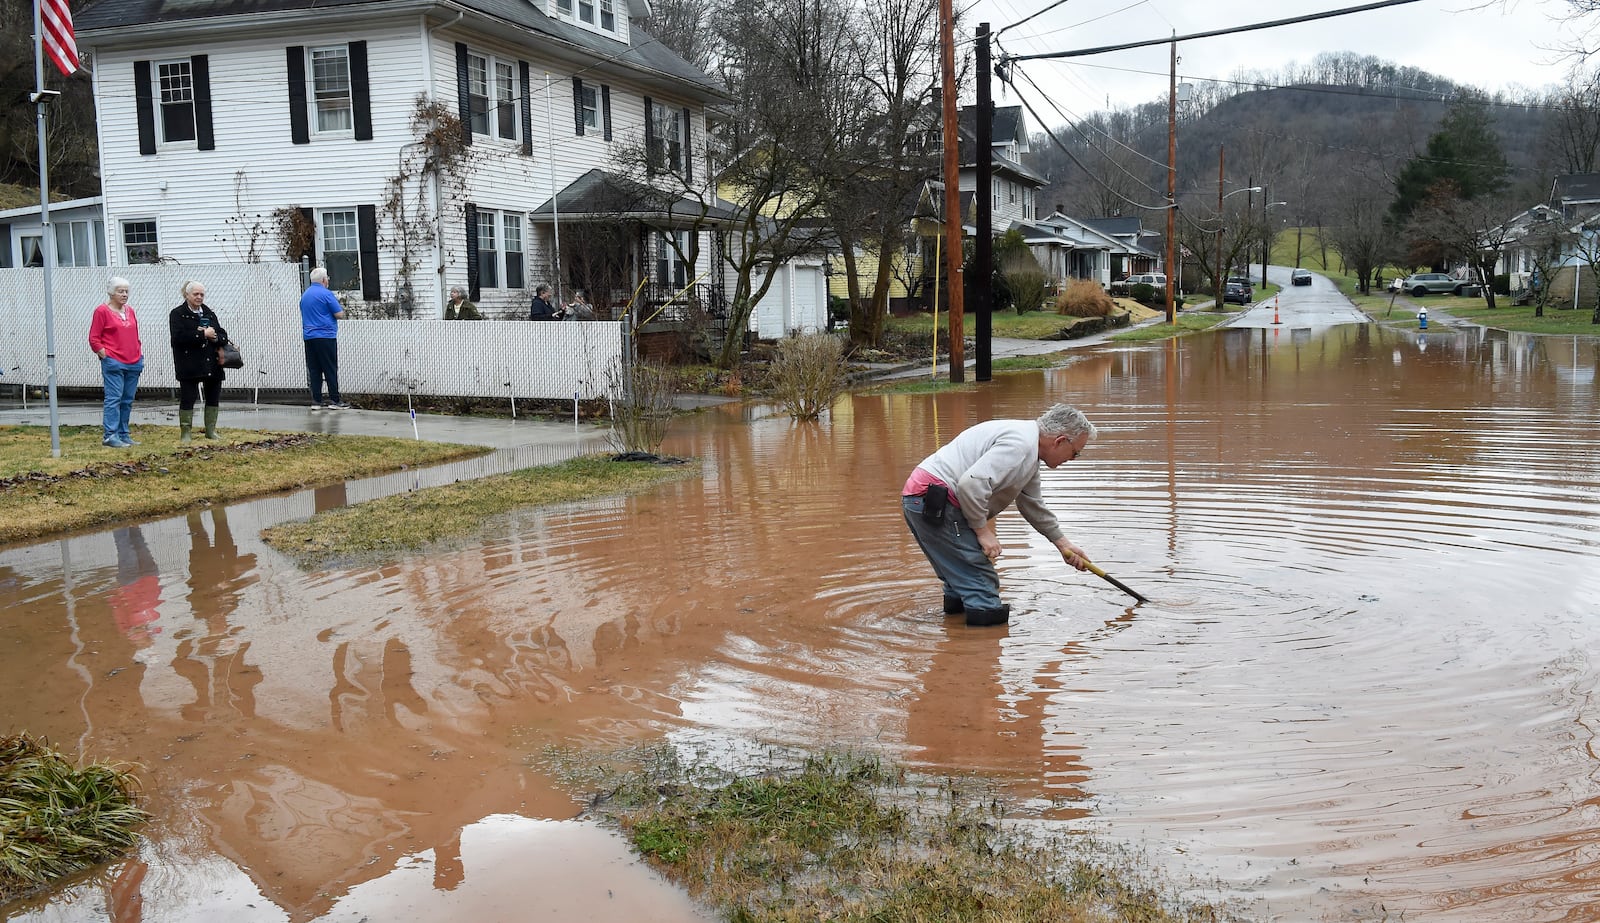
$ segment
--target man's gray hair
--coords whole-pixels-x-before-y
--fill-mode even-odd
[[[1087,440],[1091,441],[1097,437],[1097,429],[1079,409],[1063,404],[1056,404],[1039,416],[1037,422],[1041,432],[1046,435],[1067,435],[1074,438],[1081,434],[1087,434]]]
[[[108,295],[113,294],[118,287],[131,287],[127,279],[119,276],[113,276],[108,280],[106,291]]]
[[[309,278],[312,283],[316,283],[327,284],[329,277],[327,272],[324,267],[317,267],[310,270]]]

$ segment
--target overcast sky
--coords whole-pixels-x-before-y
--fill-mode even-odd
[[[1512,4],[1422,0],[1414,3],[1277,28],[1178,44],[1180,81],[1230,77],[1241,68],[1275,71],[1294,61],[1305,65],[1323,51],[1351,51],[1378,57],[1491,91],[1519,86],[1538,88],[1561,81],[1572,63],[1557,49],[1575,41],[1582,24],[1562,21],[1570,7],[1562,0],[1521,0]],[[1361,5],[1363,0],[1070,0],[998,36],[1004,51],[1017,55],[1085,48],[1185,35]],[[1130,105],[1165,97],[1168,84],[1169,44],[1060,61],[1021,62],[1020,70],[1046,90],[1065,114],[1079,116],[1108,106]],[[1049,6],[1055,0],[979,0],[972,5],[956,0],[970,27],[987,20],[996,32]],[[1038,113],[1053,121],[1064,121],[1020,80],[1016,81]],[[1012,102],[996,88],[997,103]]]

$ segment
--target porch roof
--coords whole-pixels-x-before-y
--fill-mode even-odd
[[[530,213],[530,220],[541,223],[559,220],[608,220],[627,219],[673,227],[730,225],[739,220],[735,210],[721,199],[705,205],[680,197],[629,178],[596,168],[586,172]]]

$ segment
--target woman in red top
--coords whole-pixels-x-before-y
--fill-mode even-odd
[[[136,316],[128,302],[130,291],[128,280],[114,276],[108,283],[108,302],[94,308],[89,335],[89,344],[101,362],[104,395],[103,418],[103,445],[116,448],[126,448],[136,444],[129,436],[129,423],[139,378],[144,366]]]

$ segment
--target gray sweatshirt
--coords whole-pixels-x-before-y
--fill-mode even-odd
[[[1056,516],[1042,503],[1038,452],[1039,428],[1034,420],[994,420],[971,426],[917,466],[950,486],[966,519],[976,530],[1015,502],[1020,513],[1042,535],[1053,543],[1063,535]]]

